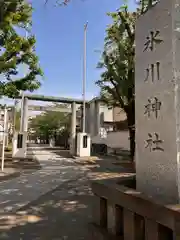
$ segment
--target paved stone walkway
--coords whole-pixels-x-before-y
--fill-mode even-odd
[[[42,169],[33,174],[24,174],[18,178],[0,185],[0,206],[1,211],[0,216],[0,239],[5,240],[71,240],[92,239],[89,230],[89,224],[92,220],[91,212],[91,208],[94,199],[91,192],[90,185],[90,179],[109,178],[119,176],[121,171],[123,175],[130,175],[124,169],[118,166],[113,166],[110,170],[110,166],[108,163],[108,169],[104,168],[106,164],[102,164],[102,169],[98,166],[84,166],[74,164],[74,160],[70,158],[63,158],[51,152],[41,150],[36,152],[40,162]]]
[[[92,221],[91,214],[91,205],[93,201],[93,198],[90,191],[89,186],[85,184],[86,181],[82,175],[81,179],[79,176],[76,180],[71,180],[66,182],[56,189],[41,197],[37,200],[27,206],[22,208],[20,212],[12,215],[6,216],[0,221],[0,231],[1,229],[0,239],[25,240],[56,240],[60,239],[65,240],[72,240],[89,239],[89,235],[88,224]]]
[[[79,166],[73,163],[73,159],[67,159],[59,156],[46,150],[37,150],[35,154],[39,161],[41,166],[41,170],[30,173],[22,173],[20,177],[12,179],[8,181],[0,183],[0,213],[14,212],[21,207],[25,206],[30,202],[35,200],[44,194],[48,192],[67,181],[75,179],[83,173],[84,169],[79,169]]]

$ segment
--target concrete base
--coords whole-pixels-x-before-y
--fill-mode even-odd
[[[26,158],[27,148],[27,132],[20,133],[16,132],[13,138],[13,144],[12,153],[12,157],[19,158]],[[18,139],[18,138],[22,138],[20,142]]]
[[[80,157],[89,157],[91,153],[91,141],[90,136],[86,133],[78,133],[77,138],[77,156]]]

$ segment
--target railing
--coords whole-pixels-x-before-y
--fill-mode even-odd
[[[148,199],[139,192],[132,188],[133,183],[133,179],[128,178],[124,178],[119,181],[122,185],[114,183],[114,181],[107,180],[103,181],[97,181],[92,184],[92,188],[94,195],[95,200],[95,204],[93,208],[93,218],[95,223],[102,228],[107,230],[107,232],[115,236],[115,239],[134,240],[180,240],[180,205],[164,206],[150,199]]]

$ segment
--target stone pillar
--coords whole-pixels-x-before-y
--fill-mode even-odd
[[[75,155],[76,151],[75,146],[77,145],[75,144],[76,138],[76,104],[74,101],[71,106],[72,110],[71,124],[71,128],[70,141],[70,153],[71,155]]]
[[[96,119],[95,130],[95,135],[98,135],[100,131],[100,103],[97,99],[97,101],[95,101],[95,113],[94,116],[96,117],[95,121]]]
[[[91,137],[95,136],[95,124],[96,120],[95,111],[95,102],[94,101],[90,103],[90,133]]]
[[[88,104],[86,104],[86,128],[85,129],[86,133],[90,133],[90,121],[91,123],[90,114],[90,105]]]
[[[123,208],[114,204],[115,203],[108,202],[107,207],[107,217],[108,215],[107,222],[107,226],[108,232],[112,233],[114,235],[123,236]]]
[[[159,239],[158,232],[158,223],[155,222],[151,220],[147,219],[145,219],[145,236],[147,240],[152,240],[150,239],[157,240]]]
[[[28,128],[28,98],[25,97],[23,101],[22,108],[21,122],[20,131],[23,132],[27,132]]]
[[[179,42],[180,36],[179,25],[180,0],[174,1],[160,1],[155,6],[140,17],[136,22],[136,31],[135,33],[136,39],[135,76],[135,84],[136,134],[136,176],[137,190],[159,202],[165,204],[179,204],[180,200],[180,63],[180,46]],[[147,39],[151,39],[151,35],[154,38],[149,46]],[[152,107],[155,106],[155,112]]]
[[[124,220],[124,239],[133,240],[135,240],[135,230],[134,217],[134,213],[128,210],[129,209],[125,209],[123,210]]]

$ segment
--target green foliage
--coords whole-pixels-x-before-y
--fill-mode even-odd
[[[143,13],[147,11],[149,9],[160,0],[135,0],[138,5],[139,5],[139,9],[141,13]],[[56,3],[56,5],[65,6],[73,0],[54,0],[53,4],[54,3]],[[49,0],[44,0],[45,4],[45,5],[50,2],[52,2],[52,0],[51,1]],[[125,4],[128,5],[128,0],[124,0]]]
[[[129,12],[127,6],[125,5],[116,12],[107,14],[113,19],[113,23],[107,28],[103,54],[102,53],[102,58],[97,67],[103,70],[100,80],[95,83],[100,87],[101,91],[101,99],[111,106],[117,106],[121,108],[126,112],[127,118],[130,135],[131,155],[133,159],[134,154],[135,146],[134,138],[135,140],[135,131],[134,127],[135,121],[135,109],[134,90],[135,74],[134,76],[135,68],[134,64],[135,50],[135,24],[136,20],[140,13],[140,11],[134,12]]]
[[[134,94],[130,95],[130,91],[134,92],[134,57],[135,53],[134,44],[134,39],[135,23],[138,13],[131,13],[127,11],[127,7],[123,7],[114,13],[107,14],[112,18],[113,22],[106,30],[107,36],[106,34],[104,50],[102,55],[102,59],[97,66],[105,71],[101,75],[101,79],[95,83],[101,88],[101,97],[104,101],[110,105],[119,106],[125,110],[126,113],[130,102],[134,100]]]
[[[65,6],[72,0],[55,0],[54,3],[55,1],[56,5],[64,6],[65,4]],[[49,1],[50,0],[45,0],[45,6]],[[53,0],[51,0],[51,1],[52,1]]]
[[[38,115],[30,121],[30,126],[29,124],[30,129],[36,132],[36,136],[52,136],[54,133],[62,131],[64,128],[69,129],[70,125],[70,114],[61,112],[59,112],[47,111],[43,113],[39,115]],[[59,105],[60,108],[65,107],[66,107],[66,105],[58,104],[55,105],[56,109]]]
[[[42,76],[42,71],[39,66],[38,62],[38,58],[35,53],[35,43],[36,41],[34,35],[29,35],[27,39],[25,36],[18,35],[20,31],[30,31],[26,26],[31,26],[32,7],[23,0],[15,0],[13,1],[4,1],[1,7],[0,32],[0,73],[3,77],[0,83],[0,95],[6,95],[12,97],[19,95],[19,90],[28,90],[32,91],[40,87],[40,82],[37,78],[38,75]],[[27,68],[27,73],[23,78],[18,78],[19,68],[23,64],[23,68]]]

